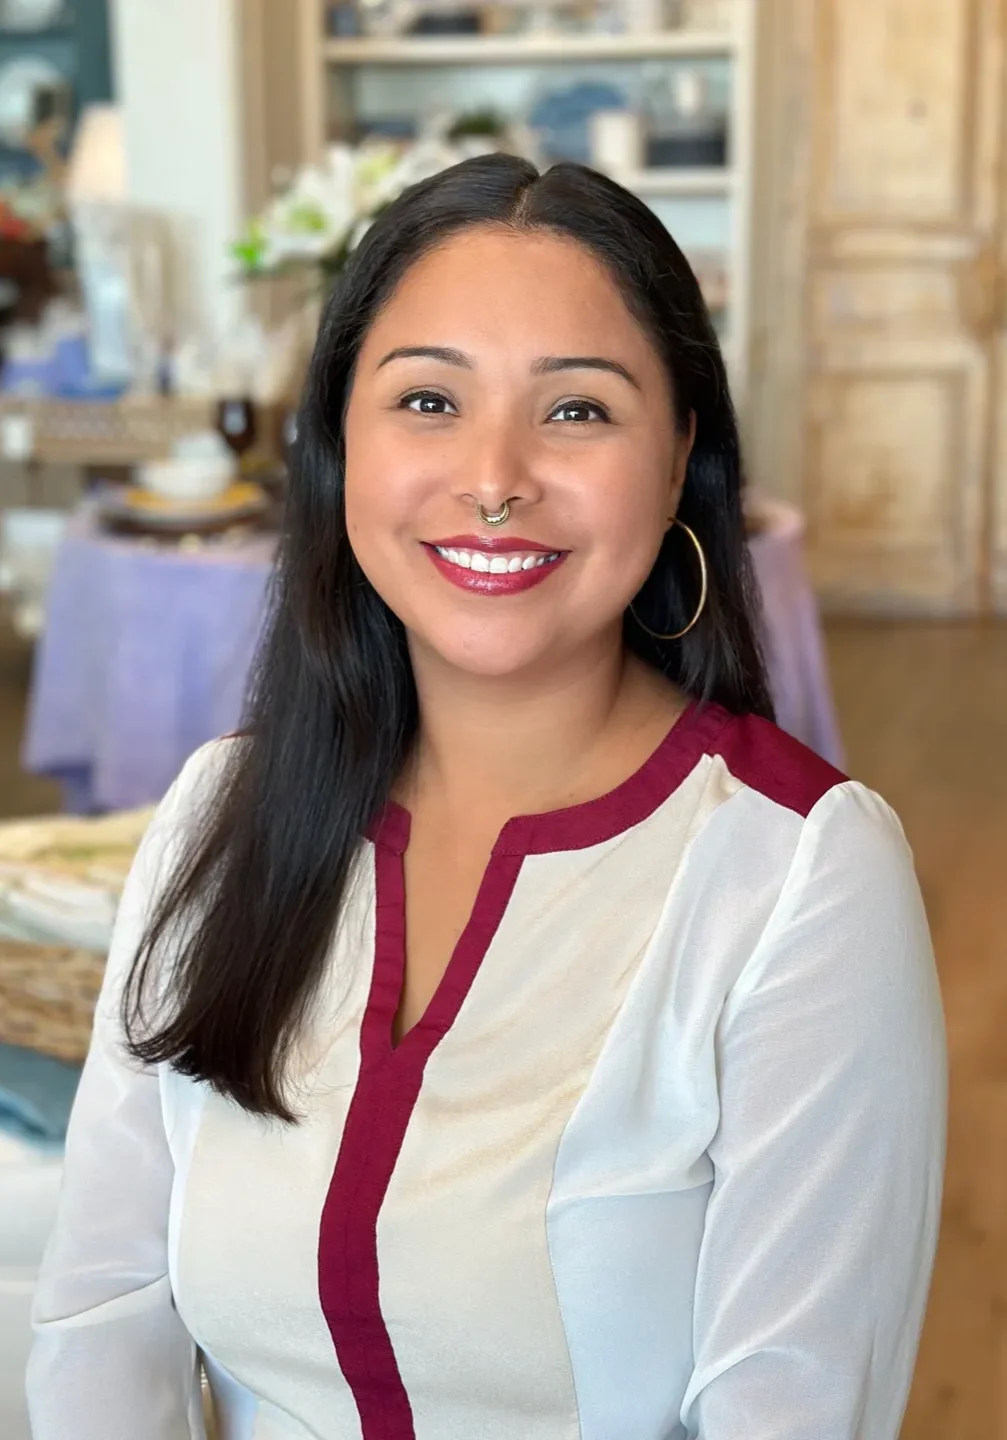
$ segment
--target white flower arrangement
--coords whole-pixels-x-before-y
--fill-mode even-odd
[[[432,128],[418,140],[403,147],[390,142],[367,142],[357,148],[338,144],[329,149],[323,163],[302,168],[288,189],[276,197],[262,214],[252,219],[244,236],[231,248],[245,278],[253,279],[313,271],[326,284],[331,283],[376,217],[408,187],[473,155],[502,148],[502,136],[493,134],[488,126],[482,133],[467,133],[451,140],[446,123]]]

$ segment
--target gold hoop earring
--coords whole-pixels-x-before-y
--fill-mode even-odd
[[[704,612],[708,597],[708,567],[703,547],[690,527],[676,518],[672,524],[685,532],[695,549],[699,560],[701,583],[700,599],[695,613],[686,627],[678,632],[667,634],[656,632],[640,620],[631,603],[629,607],[630,613],[638,626],[653,638],[664,641],[673,641],[681,639],[695,627]]]

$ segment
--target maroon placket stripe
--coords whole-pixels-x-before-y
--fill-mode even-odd
[[[373,978],[361,1029],[361,1065],[322,1218],[319,1242],[319,1294],[340,1366],[357,1404],[364,1440],[416,1440],[412,1411],[381,1309],[377,1233],[379,1217],[431,1056],[457,1017],[504,914],[525,856],[595,846],[643,821],[674,791],[704,755],[721,754],[732,773],[770,798],[803,814],[844,776],[757,717],[733,717],[717,705],[692,705],[650,759],[628,780],[601,799],[545,815],[519,817],[505,825],[486,872],[470,920],[427,1012],[395,1049],[393,1031],[405,970],[405,893],[403,858],[409,835],[409,814],[391,805],[375,832],[376,930]]]
[[[405,960],[405,890],[402,858],[408,833],[400,830],[375,846],[376,884],[376,940],[372,984],[361,1029],[361,1067],[322,1216],[319,1243],[319,1294],[341,1369],[356,1401],[364,1440],[415,1440],[412,1410],[381,1309],[377,1231],[379,1216],[419,1094],[429,1057],[456,1018],[503,915],[520,870],[521,858],[508,855],[492,857],[470,920],[428,1010],[399,1046],[393,1049],[393,1028],[401,997]]]

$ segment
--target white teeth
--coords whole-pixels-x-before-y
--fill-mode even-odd
[[[524,557],[500,555],[490,556],[478,551],[471,552],[452,548],[434,547],[443,558],[460,567],[482,573],[501,574],[532,570],[557,561],[560,557],[559,553],[529,555]]]

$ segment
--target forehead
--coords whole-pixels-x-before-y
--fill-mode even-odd
[[[479,226],[452,237],[413,264],[376,318],[369,340],[376,345],[409,330],[410,342],[418,343],[435,330],[440,340],[461,346],[503,340],[510,346],[523,342],[537,353],[603,353],[615,343],[639,353],[653,348],[627,307],[614,280],[598,258],[571,239],[539,231],[529,232]]]

